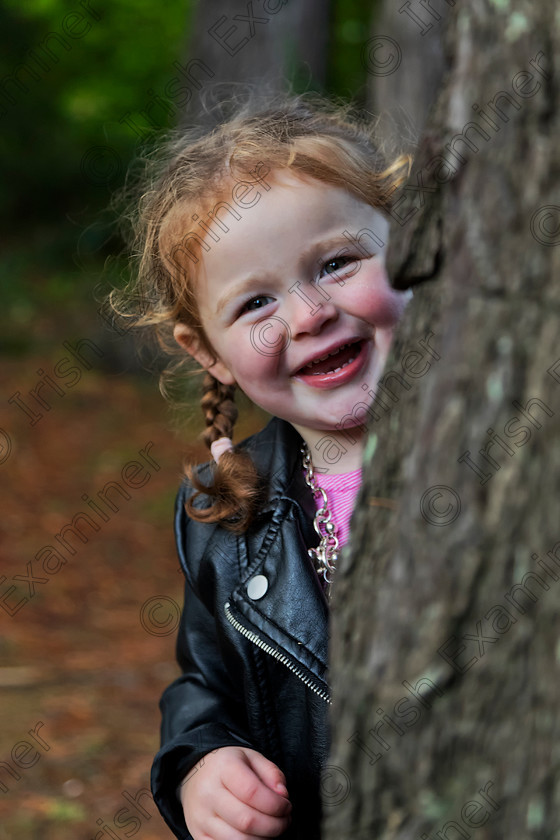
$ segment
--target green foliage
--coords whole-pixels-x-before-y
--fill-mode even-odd
[[[149,0],[85,0],[68,3],[57,0],[29,0],[23,5],[17,0],[7,0],[0,9],[0,30],[3,44],[0,53],[0,118],[2,122],[0,149],[4,159],[10,162],[0,194],[0,210],[7,219],[2,228],[20,236],[22,221],[31,226],[41,223],[82,224],[90,220],[94,210],[108,202],[109,190],[118,185],[139,138],[121,121],[128,111],[141,110],[150,96],[148,91],[162,83],[170,74],[172,62],[181,54],[189,9],[183,0],[171,0],[161,5]]]
[[[153,88],[160,89],[172,73],[172,62],[181,56],[189,23],[190,2],[171,0],[162,5],[149,0],[32,0],[6,0],[0,7],[0,153],[5,163],[0,189],[0,213],[2,217],[2,248],[0,260],[0,290],[6,322],[0,342],[9,353],[21,353],[48,340],[53,330],[45,316],[76,325],[87,311],[91,320],[96,316],[91,297],[103,271],[103,261],[108,250],[122,246],[114,236],[114,218],[107,209],[113,191],[122,185],[125,173],[140,140],[121,119],[128,113],[143,110]],[[166,112],[157,112],[162,129],[170,124]]]
[[[380,4],[379,0],[332,0],[331,15],[329,58],[327,72],[327,88],[329,92],[347,99],[352,99],[361,105],[365,104],[368,78],[363,52],[365,44],[371,36],[372,15],[376,13]]]

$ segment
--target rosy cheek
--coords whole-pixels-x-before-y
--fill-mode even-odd
[[[384,262],[375,259],[363,263],[360,278],[363,284],[360,290],[364,307],[363,311],[369,313],[369,320],[379,328],[392,328],[398,323],[403,314],[411,293],[395,291],[390,285]]]
[[[371,293],[370,302],[370,310],[372,314],[375,325],[382,328],[395,326],[399,321],[404,311],[409,296],[405,293],[395,291],[387,286]]]

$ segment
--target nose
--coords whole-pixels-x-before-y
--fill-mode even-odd
[[[303,289],[298,282],[290,290],[289,326],[293,339],[304,334],[316,335],[323,329],[325,324],[336,319],[338,315],[338,310],[331,298],[326,299],[314,288],[308,291]]]

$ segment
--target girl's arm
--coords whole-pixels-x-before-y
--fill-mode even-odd
[[[163,692],[160,705],[162,715],[161,736],[161,747],[154,760],[151,777],[152,791],[157,805],[164,818],[177,837],[187,837],[182,806],[177,793],[179,785],[204,755],[224,746],[255,748],[248,738],[243,700],[230,678],[224,665],[217,637],[215,620],[208,609],[199,598],[191,577],[185,546],[192,544],[194,550],[200,529],[196,527],[197,534],[187,533],[194,524],[186,515],[183,505],[187,488],[183,485],[177,500],[176,532],[179,555],[185,575],[185,595],[177,642],[177,658],[183,674]],[[188,784],[196,768],[183,783]]]
[[[285,831],[290,822],[291,806],[283,772],[256,749],[250,738],[240,667],[227,667],[222,638],[214,615],[219,598],[212,587],[226,582],[221,569],[203,575],[207,582],[201,591],[198,582],[201,578],[200,564],[208,548],[208,540],[215,528],[193,522],[184,510],[185,497],[194,492],[189,482],[184,482],[176,500],[175,532],[179,557],[185,576],[185,595],[177,642],[177,658],[183,674],[165,690],[160,703],[162,718],[162,746],[155,759],[152,770],[152,789],[156,803],[167,823],[177,837],[185,840],[228,837],[237,840],[249,840],[255,836],[277,837]]]

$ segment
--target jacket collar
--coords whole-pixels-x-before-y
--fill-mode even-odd
[[[316,510],[313,494],[304,479],[301,449],[304,442],[298,431],[288,422],[274,416],[261,431],[241,442],[239,446],[249,451],[260,475],[268,479],[266,499],[258,514],[265,514],[274,509],[279,499],[288,498],[299,504],[307,518],[313,520]]]
[[[305,481],[301,451],[303,438],[288,422],[278,418],[272,418],[263,430],[241,442],[240,447],[249,452],[260,475],[267,479],[267,495],[256,516],[256,520],[247,537],[246,558],[252,560],[239,585],[231,596],[231,608],[236,611],[242,623],[255,629],[258,636],[289,656],[293,665],[314,677],[314,682],[329,692],[326,680],[328,653],[328,604],[317,575],[309,559],[305,562],[306,550],[318,544],[319,538],[313,526],[316,508],[313,492]],[[269,587],[264,597],[253,600],[248,592],[247,582],[258,574],[266,579]]]

